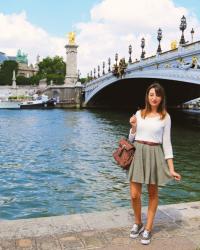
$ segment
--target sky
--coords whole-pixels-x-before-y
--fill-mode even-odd
[[[133,48],[133,59],[139,58],[141,53],[140,42],[143,36],[145,39],[145,45],[146,57],[155,54],[157,47],[157,31],[159,27],[163,29],[163,38],[161,42],[162,51],[170,49],[170,44],[173,39],[179,42],[181,34],[179,28],[181,16],[185,15],[187,19],[187,28],[185,32],[186,40],[191,41],[191,28],[195,29],[194,40],[200,40],[200,0],[99,0],[0,0],[0,51],[5,52],[8,56],[16,55],[18,48],[28,55],[29,62],[35,64],[38,53],[41,59],[47,56],[53,56],[57,55],[61,56],[65,59],[65,46],[68,42],[67,35],[69,31],[76,31],[76,42],[79,46],[78,51],[78,66],[83,77],[89,72],[99,65],[101,66],[103,61],[107,62],[109,56],[113,64],[114,62],[114,56],[117,51],[119,56],[128,59],[128,47],[130,43]]]

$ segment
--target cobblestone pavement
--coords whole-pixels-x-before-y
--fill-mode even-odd
[[[154,225],[152,241],[150,245],[146,246],[141,245],[140,238],[134,240],[129,238],[130,229],[133,222],[133,214],[131,209],[118,209],[105,212],[98,212],[94,213],[73,215],[34,219],[11,221],[0,221],[0,250],[64,250],[91,249],[114,250],[139,250],[143,249],[152,250],[200,250],[200,202],[185,203],[159,206],[156,216]],[[143,208],[143,219],[145,224],[147,207]]]

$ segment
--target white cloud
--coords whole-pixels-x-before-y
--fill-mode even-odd
[[[91,10],[91,18],[90,22],[77,24],[78,36],[78,43],[80,44],[79,53],[79,63],[81,71],[85,73],[88,72],[99,64],[104,60],[106,61],[109,56],[114,60],[115,53],[118,52],[121,57],[125,56],[128,60],[128,47],[131,43],[133,47],[133,58],[140,58],[141,50],[140,46],[142,37],[145,37],[146,47],[145,46],[146,56],[150,56],[156,52],[157,46],[157,31],[160,26],[163,31],[163,38],[161,42],[161,46],[164,51],[170,49],[170,44],[172,40],[177,40],[179,42],[181,33],[179,29],[180,19],[184,14],[187,19],[188,27],[185,33],[186,39],[190,41],[190,31],[192,27],[195,29],[195,35],[200,34],[200,23],[193,13],[182,7],[176,7],[172,0],[142,0],[138,1],[134,0],[103,0],[92,9]]]
[[[190,41],[190,31],[193,26],[196,39],[200,33],[200,23],[195,14],[182,7],[176,7],[172,0],[139,0],[103,0],[91,9],[89,22],[76,23],[78,51],[78,66],[83,76],[92,70],[98,65],[102,65],[103,61],[107,62],[109,56],[114,64],[114,54],[118,51],[119,57],[128,57],[128,47],[131,43],[133,47],[133,58],[139,58],[141,53],[140,43],[143,36],[146,42],[145,50],[146,56],[150,56],[156,52],[157,46],[157,30],[160,26],[163,31],[163,38],[161,42],[161,46],[163,50],[169,50],[171,41],[175,39],[178,43],[181,33],[179,29],[180,19],[182,15],[186,15],[188,26],[185,33],[186,39]],[[32,24],[28,21],[25,11],[18,14],[7,15],[0,13],[0,32],[1,36],[0,43],[0,49],[10,55],[16,55],[18,47],[29,54],[29,60],[31,63],[35,62],[38,53],[41,57],[59,55],[65,57],[65,45],[68,39],[53,36],[49,34],[43,29]]]
[[[16,55],[18,49],[22,49],[23,53],[28,53],[28,58],[31,63],[35,63],[37,54],[38,54],[42,57],[53,56],[57,54],[61,56],[65,56],[65,51],[64,46],[66,41],[62,38],[54,37],[48,34],[46,31],[39,27],[35,26],[28,21],[25,12],[18,13],[20,14],[15,14],[7,15],[0,13],[0,32],[1,36],[0,41],[0,45],[1,51],[5,52],[7,55],[14,56]]]

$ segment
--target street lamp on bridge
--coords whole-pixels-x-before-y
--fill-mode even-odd
[[[100,68],[99,64],[97,68],[98,72],[98,77],[100,77]]]
[[[95,67],[93,73],[94,71],[94,79],[96,79],[96,69]]]
[[[115,55],[116,67],[117,65],[118,57],[118,53],[116,53]]]
[[[143,37],[141,40],[141,49],[142,47],[141,59],[144,59],[145,57],[145,53],[144,49],[145,45],[145,40]]]
[[[108,72],[112,71],[111,70],[110,66],[111,64],[111,58],[109,56],[108,61]]]
[[[160,54],[162,52],[160,44],[160,42],[162,38],[162,31],[160,27],[157,32],[157,38],[159,45],[158,43],[157,53]]]
[[[180,27],[179,27],[182,32],[181,38],[179,44],[181,45],[185,45],[186,41],[185,43],[184,32],[185,28],[186,30],[187,25],[185,16],[183,15],[182,19],[181,17],[181,22]]]
[[[103,72],[102,72],[104,76],[105,74],[105,63],[104,60],[102,65],[103,67]]]
[[[191,42],[193,43],[194,30],[192,27],[191,34]]]
[[[81,74],[79,68],[78,70],[78,82],[80,80],[80,76]]]
[[[132,45],[129,45],[129,52],[128,50],[129,54],[129,61],[128,61],[130,65],[132,62],[132,57],[131,59],[132,49]]]

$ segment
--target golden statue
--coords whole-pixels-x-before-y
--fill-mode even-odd
[[[198,61],[197,57],[193,56],[192,59],[192,64],[195,65],[196,65]]]
[[[171,43],[171,50],[173,50],[177,48],[177,41],[175,40],[174,39]]]
[[[69,40],[69,45],[74,45],[75,43],[75,32],[69,32],[68,36]]]

